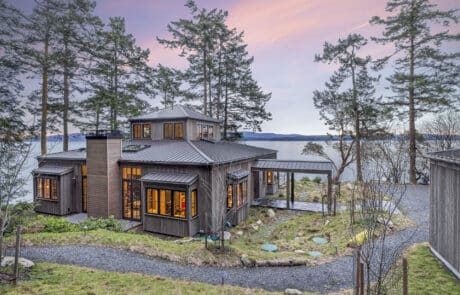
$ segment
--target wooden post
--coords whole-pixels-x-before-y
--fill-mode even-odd
[[[288,172],[286,172],[286,208],[289,209],[290,209],[290,200],[289,202],[291,186],[290,179],[290,173]]]
[[[403,295],[408,295],[408,267],[407,258],[403,256],[402,260],[403,274]]]
[[[360,266],[360,295],[364,295],[364,284],[365,286],[364,277],[364,265],[361,261]]]
[[[294,173],[292,173],[291,176],[291,201],[293,205],[295,198],[295,182]]]
[[[222,215],[221,230],[221,251],[223,254],[224,250],[224,224],[225,226],[224,221],[224,215]]]
[[[17,229],[16,236],[15,254],[14,265],[14,277],[13,284],[16,286],[19,275],[19,266],[18,259],[19,261],[20,243],[20,237],[22,229],[22,227],[20,224]]]
[[[360,256],[360,248],[358,247],[356,251],[357,255],[356,256],[356,265],[355,282],[355,290],[354,294],[357,295],[359,295],[360,287],[360,269],[361,265],[360,260],[361,260]]]
[[[332,178],[330,173],[328,173],[327,178],[327,206],[328,214],[331,214],[332,208]]]
[[[208,249],[207,241],[208,237],[208,223],[207,212],[205,212],[205,248]]]

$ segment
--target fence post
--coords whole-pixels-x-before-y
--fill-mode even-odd
[[[355,290],[354,294],[357,295],[359,295],[360,289],[360,269],[361,265],[360,260],[361,260],[360,247],[357,248],[356,265],[356,271],[355,286]]]
[[[365,284],[364,279],[364,263],[361,262],[360,265],[360,295],[364,295],[364,288]]]
[[[403,256],[402,260],[403,274],[403,295],[408,295],[408,267],[407,258]]]
[[[22,227],[23,226],[19,225],[16,232],[16,241],[15,250],[14,269],[14,277],[13,284],[16,285],[17,283],[18,278],[19,274],[19,269],[18,264],[20,248],[20,237],[22,229]]]
[[[222,216],[221,227],[221,251],[223,254],[224,250],[224,225],[225,227],[224,220],[224,216]]]
[[[207,212],[205,212],[205,248],[208,249],[208,244],[207,246],[208,242],[207,244],[208,240],[207,242],[208,236],[208,223]]]

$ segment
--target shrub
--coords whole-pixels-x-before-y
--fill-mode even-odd
[[[322,181],[321,177],[317,176],[318,177],[315,177],[312,181],[318,184],[320,184]]]
[[[110,216],[110,217],[106,219],[102,218],[94,219],[88,219],[84,221],[79,224],[81,230],[90,230],[103,229],[115,231],[122,231],[122,227],[121,223],[112,216]]]
[[[34,211],[35,205],[34,203],[24,202],[20,202],[15,204],[10,207],[8,224],[5,230],[5,234],[7,235],[12,233],[16,230],[19,225],[23,225],[27,223],[31,219],[34,217],[35,213]],[[1,217],[0,220],[1,223]]]
[[[301,178],[301,182],[305,184],[309,182],[310,182],[310,178],[307,176],[305,176]]]
[[[44,227],[43,231],[47,232],[56,233],[68,232],[77,231],[79,230],[79,226],[71,223],[66,220],[62,218],[52,217],[47,217],[44,223]]]

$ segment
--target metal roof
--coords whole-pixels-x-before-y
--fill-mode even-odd
[[[82,149],[71,150],[66,152],[62,152],[52,153],[44,155],[37,157],[37,159],[42,160],[50,159],[63,160],[86,160],[86,149],[82,148]]]
[[[194,183],[198,178],[198,175],[194,174],[178,173],[167,173],[154,172],[144,175],[141,179],[141,181],[148,182],[160,183],[175,184],[179,184],[190,185]]]
[[[257,147],[249,145],[223,141],[211,142],[202,140],[200,141],[192,141],[193,144],[201,151],[214,161],[214,163],[220,164],[225,163],[240,161],[263,156],[267,156],[276,155],[277,151],[269,149]]]
[[[437,160],[439,160],[451,163],[460,164],[460,149],[450,149],[452,150],[441,151],[426,153],[426,157],[430,159]]]
[[[244,178],[248,176],[249,175],[249,171],[241,169],[236,170],[231,172],[228,172],[227,175],[229,178],[236,179],[236,180]]]
[[[33,171],[34,174],[38,174],[57,175],[64,175],[69,173],[73,171],[73,167],[58,166],[44,165],[34,170]]]
[[[219,123],[221,121],[198,112],[189,107],[187,107],[180,105],[176,105],[169,107],[147,114],[135,117],[128,119],[131,121],[151,121],[164,120],[187,119],[194,119],[202,121],[213,122]]]
[[[269,160],[261,159],[263,160],[258,160],[252,168],[256,170],[272,170],[293,172],[304,173],[333,173],[335,169],[334,168],[332,163],[328,161],[313,161],[279,160]]]

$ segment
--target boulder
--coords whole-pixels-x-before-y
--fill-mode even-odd
[[[295,250],[294,253],[299,254],[304,254],[307,253],[303,250]]]
[[[267,212],[267,216],[270,218],[275,218],[276,216],[275,211],[272,209],[268,209]]]
[[[287,294],[293,295],[302,294],[302,292],[300,290],[296,289],[286,288],[288,289],[285,289],[284,293]]]
[[[259,227],[257,225],[253,224],[251,224],[251,226],[253,230],[258,231]]]
[[[21,265],[25,268],[30,268],[34,266],[34,262],[33,262],[30,260],[20,257],[19,256],[18,263]],[[1,264],[2,267],[14,265],[14,257],[12,256],[6,256],[4,257],[3,258]]]
[[[244,266],[249,267],[253,267],[255,265],[255,261],[253,261],[253,260],[249,258],[247,254],[242,254],[240,258],[241,262],[243,265]]]
[[[263,222],[259,219],[256,223],[257,225],[261,225],[262,223]]]
[[[238,231],[235,233],[239,236],[242,236],[244,234],[243,231]]]

